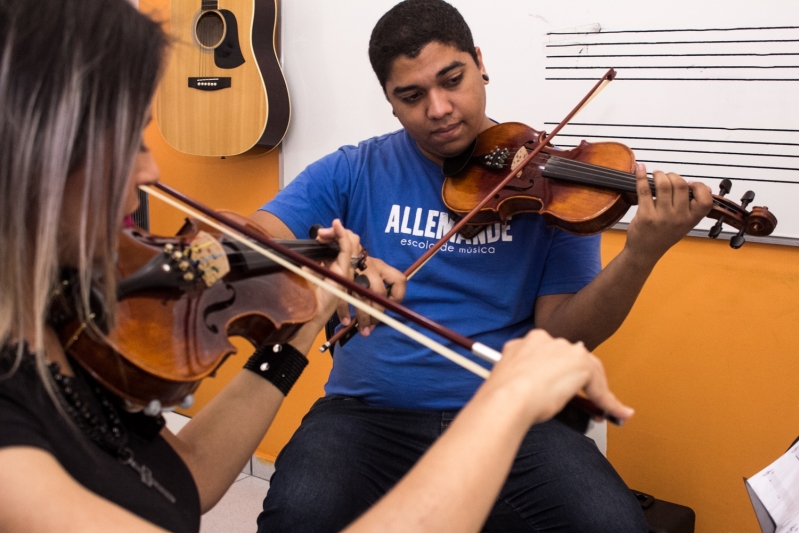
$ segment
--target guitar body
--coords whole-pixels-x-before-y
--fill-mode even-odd
[[[251,38],[256,4],[255,0],[171,0],[171,32],[174,40],[170,57],[157,93],[156,118],[160,130],[169,144],[178,150],[187,154],[209,156],[228,156],[243,153],[258,143],[265,131],[269,109],[266,89],[252,47]]]
[[[255,0],[255,13],[252,38],[253,50],[255,54],[267,92],[268,108],[267,124],[261,137],[255,147],[261,151],[267,152],[278,146],[285,136],[290,122],[291,113],[290,98],[285,78],[274,45],[276,37],[278,16],[277,5],[277,0]]]

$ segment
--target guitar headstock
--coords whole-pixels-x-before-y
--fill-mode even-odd
[[[735,249],[741,248],[745,241],[744,235],[761,236],[770,235],[776,227],[777,219],[766,207],[755,206],[748,212],[746,208],[755,199],[754,191],[748,191],[741,197],[741,204],[737,204],[723,196],[730,192],[732,184],[728,178],[721,181],[719,195],[713,195],[713,207],[707,216],[718,221],[710,230],[708,236],[712,238],[717,238],[721,232],[724,223],[738,230],[738,234],[733,236],[730,241],[730,246]]]

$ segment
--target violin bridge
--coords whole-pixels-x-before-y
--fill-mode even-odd
[[[511,164],[511,170],[516,169],[521,163],[529,154],[528,150],[523,146],[516,152],[513,160]],[[522,169],[516,176],[516,178],[521,178],[523,173]]]
[[[223,277],[230,271],[230,267],[227,256],[221,243],[209,234],[203,231],[199,231],[191,243],[190,249],[191,259],[198,265],[198,269],[202,272],[202,277],[207,286],[210,286]]]

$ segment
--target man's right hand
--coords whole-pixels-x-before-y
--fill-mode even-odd
[[[366,260],[366,268],[358,272],[368,278],[370,290],[376,294],[386,297],[398,303],[402,301],[405,294],[407,280],[403,273],[392,267],[381,260],[370,256]],[[356,316],[359,332],[364,336],[368,336],[374,329],[379,321],[361,310],[356,309]],[[339,301],[337,308],[338,317],[344,326],[348,326],[351,321],[349,307],[345,301]],[[379,310],[383,311],[383,307],[375,306]]]

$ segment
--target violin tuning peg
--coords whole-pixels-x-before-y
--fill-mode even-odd
[[[717,238],[720,234],[723,228],[722,220],[718,220],[715,225],[711,228],[708,234],[708,237],[713,239]]]
[[[730,246],[734,249],[739,249],[744,244],[745,240],[744,234],[746,230],[746,225],[739,230],[738,234],[732,237],[730,241]],[[746,201],[747,195],[744,195],[744,198],[742,198],[742,202]],[[755,196],[752,192],[752,198]],[[752,201],[748,199],[747,203]],[[747,194],[751,193],[750,190]]]
[[[731,191],[732,183],[730,179],[726,178],[721,181],[721,182],[719,186],[720,192],[719,196],[723,197]]]
[[[755,197],[755,193],[754,192],[750,190],[745,193],[741,198],[741,203],[743,208],[746,209],[747,206],[753,201]]]

